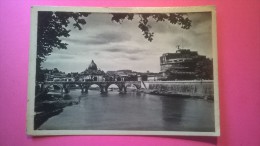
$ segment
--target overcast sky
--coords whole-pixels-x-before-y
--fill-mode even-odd
[[[110,14],[93,14],[93,13],[86,18],[87,24],[83,26],[83,30],[74,29],[72,26],[68,26],[71,30],[69,38],[61,38],[65,43],[69,44],[67,50],[61,50],[55,49],[50,56],[46,57],[46,60],[43,64],[43,68],[51,69],[56,68],[67,73],[72,72],[81,72],[85,70],[93,59],[94,61],[101,70],[108,71],[127,69],[140,72],[145,72],[149,70],[151,72],[160,72],[160,63],[159,58],[164,53],[173,53],[177,50],[176,46],[181,44],[182,48],[189,49],[193,51],[197,51],[201,55],[205,55],[209,58],[212,58],[211,22],[211,17],[210,13],[205,12],[201,13],[188,13],[188,17],[192,20],[192,27],[187,30],[182,29],[177,25],[173,25],[167,22],[160,22],[150,21],[149,23],[152,27],[150,30],[155,33],[152,43],[144,38],[141,31],[138,26],[139,17],[136,15],[132,21],[125,20],[120,24],[111,21],[112,15]]]

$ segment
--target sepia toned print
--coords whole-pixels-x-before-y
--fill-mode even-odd
[[[93,8],[71,7],[32,7],[30,60],[28,96],[27,133],[31,135],[194,135],[215,136],[219,135],[219,108],[217,62],[215,8],[210,7],[143,8]]]

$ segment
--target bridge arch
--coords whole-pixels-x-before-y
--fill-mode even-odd
[[[42,88],[43,91],[50,91],[50,88],[53,87],[53,90],[60,90],[61,94],[63,92],[64,88],[63,84],[58,84],[55,83],[51,84],[44,84]],[[57,89],[58,86],[59,89]]]
[[[141,85],[134,83],[128,82],[125,84],[126,88],[130,86],[131,88],[132,84],[136,89],[140,89],[141,87]]]
[[[93,83],[88,85],[87,86],[89,90],[91,87],[98,87],[100,90],[101,86],[101,85],[96,83]]]
[[[107,89],[105,85],[102,85],[102,83],[88,82],[90,83],[86,83],[82,84],[82,92],[84,93],[88,93],[89,88],[94,85],[98,86],[100,90],[101,93],[105,93],[107,90],[105,89]]]
[[[112,87],[112,88],[110,89],[115,90],[113,89],[117,87],[119,91],[120,89],[120,85],[119,85],[115,83],[110,83],[112,84],[108,84],[106,88],[106,91],[109,91],[109,87],[113,86]]]

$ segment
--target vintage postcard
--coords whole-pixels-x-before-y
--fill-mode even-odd
[[[216,136],[220,135],[219,113],[218,75],[216,32],[216,16],[215,7],[211,6],[202,7],[178,7],[144,8],[95,8],[73,7],[31,7],[31,29],[29,75],[28,92],[27,130],[28,135],[156,135],[175,135]]]

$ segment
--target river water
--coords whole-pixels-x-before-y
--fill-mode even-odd
[[[116,91],[110,91],[105,95],[100,93],[99,91],[91,90],[86,94],[82,94],[80,90],[76,89],[70,91],[69,96],[75,100],[79,101],[79,104],[65,107],[61,113],[48,119],[48,120],[39,127],[39,130],[148,130],[155,131],[159,130],[168,131],[196,131],[207,132],[214,131],[214,101],[194,98],[168,97],[128,91],[126,94],[120,94]]]

